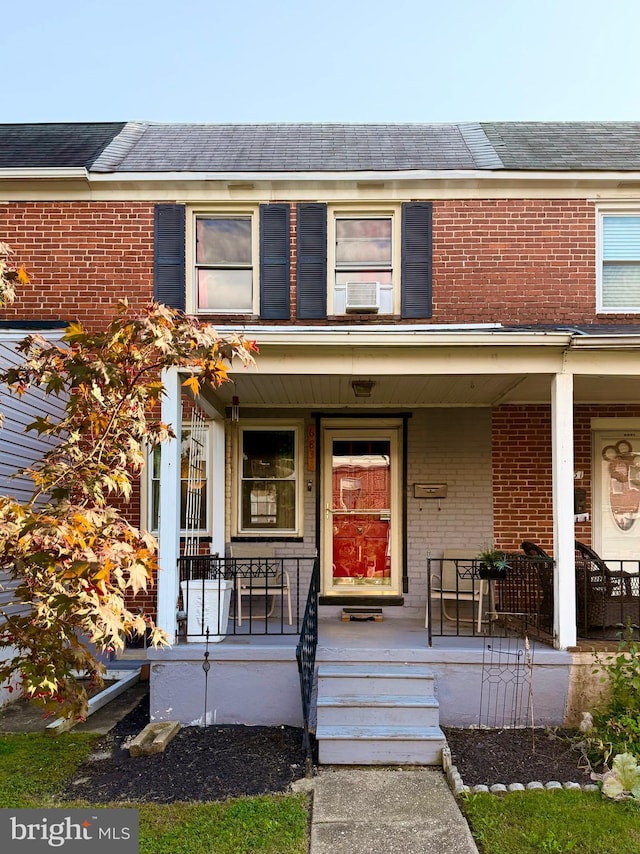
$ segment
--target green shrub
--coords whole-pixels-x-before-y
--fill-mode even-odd
[[[593,727],[584,737],[585,751],[590,761],[597,764],[608,764],[612,756],[625,753],[640,757],[640,645],[632,639],[630,626],[627,626],[624,639],[620,643],[617,653],[604,660],[596,655],[596,673],[601,673],[602,681],[609,683],[608,699],[593,713]]]

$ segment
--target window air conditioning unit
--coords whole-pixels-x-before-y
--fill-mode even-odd
[[[375,313],[379,311],[380,305],[380,287],[378,282],[346,282],[346,312],[370,312]]]

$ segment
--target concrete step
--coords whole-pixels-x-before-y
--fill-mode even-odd
[[[317,725],[360,725],[415,726],[439,726],[439,705],[437,699],[431,696],[417,695],[379,695],[345,694],[337,697],[331,696],[320,696],[317,701]]]
[[[399,764],[442,765],[442,750],[445,743],[444,735],[439,727],[385,726],[375,726],[319,725],[316,730],[319,752],[319,760],[321,764],[373,765],[382,764]]]
[[[433,696],[435,691],[434,673],[430,668],[422,665],[404,664],[364,663],[320,664],[318,670],[318,696],[334,696],[359,694],[374,695],[414,695],[419,693],[425,696]]]

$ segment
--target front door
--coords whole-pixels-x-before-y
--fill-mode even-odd
[[[350,427],[325,428],[323,434],[323,537],[324,593],[359,596],[377,594],[382,596],[399,593],[401,576],[400,557],[401,506],[400,497],[400,427]]]

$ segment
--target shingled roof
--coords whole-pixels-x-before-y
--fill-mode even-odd
[[[119,140],[93,165],[96,171],[138,172],[151,171],[261,172],[378,171],[500,168],[500,164],[480,127],[476,125],[437,124],[320,124],[269,124],[179,125],[149,124],[126,129],[132,144],[127,152],[115,147]]]
[[[96,158],[105,148],[123,129],[126,123],[56,123],[34,124],[0,124],[0,168],[58,168],[81,167],[90,168]]]
[[[284,172],[364,172],[505,170],[526,171],[640,171],[640,122],[548,122],[417,124],[339,124],[335,123],[223,124],[172,124],[129,122],[105,123],[0,125],[0,168],[64,167],[79,166],[100,173],[201,172],[211,173]]]
[[[640,122],[517,122],[513,123],[483,123],[482,127],[492,147],[506,169],[529,170],[598,170],[627,171],[640,169]]]

